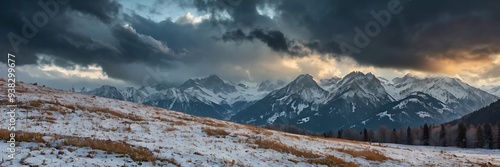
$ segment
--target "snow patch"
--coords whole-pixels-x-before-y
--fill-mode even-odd
[[[387,111],[385,111],[376,115],[380,117],[379,118],[387,117],[392,121],[394,122],[395,121],[392,117],[392,115],[387,113]]]
[[[419,117],[423,118],[428,117],[432,117],[431,114],[425,111],[420,111],[416,113],[420,116]]]
[[[308,117],[304,117],[306,118],[299,119],[297,122],[297,124],[301,124],[309,122],[310,118]]]

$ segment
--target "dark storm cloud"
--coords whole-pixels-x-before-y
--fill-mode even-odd
[[[481,74],[481,78],[496,78],[500,77],[500,66],[496,66],[492,68],[482,75]]]
[[[238,28],[253,27],[260,27],[279,30],[288,30],[286,36],[302,36],[298,40],[305,46],[319,53],[335,56],[349,56],[355,59],[359,64],[396,68],[408,68],[427,71],[440,71],[434,65],[440,60],[447,60],[461,62],[483,60],[488,60],[492,54],[500,52],[500,10],[500,1],[490,0],[471,1],[465,0],[414,1],[406,0],[375,1],[371,0],[338,1],[326,0],[311,1],[295,0],[256,0],[244,1],[237,6],[222,6],[224,0],[207,0],[203,1],[195,1],[194,6],[201,11],[211,12],[226,11],[232,17],[231,24],[226,20],[220,21],[220,25],[227,25],[232,29],[239,25]],[[276,14],[272,20],[282,25],[269,24],[263,21],[265,16],[259,15],[255,9],[266,5],[271,6]],[[364,46],[355,44],[356,36],[368,36],[369,43]],[[378,33],[367,34],[366,26],[371,24],[370,31],[377,32],[372,23],[378,24]],[[355,32],[355,27],[359,28],[362,33]],[[229,32],[225,35],[239,35]],[[388,17],[389,15],[390,21],[384,24]],[[306,31],[297,31],[304,28]],[[351,48],[345,49],[348,44]],[[383,21],[377,20],[376,16]],[[267,46],[274,48],[271,44]]]
[[[78,12],[98,18],[104,21],[110,21],[109,16],[116,11],[106,9],[99,5],[110,4],[105,1],[80,1],[76,3],[72,0],[67,4],[61,4],[57,3],[57,9],[50,5],[51,10],[56,11],[54,17],[45,17],[46,23],[39,27],[33,21],[34,16],[41,13],[45,14],[42,7],[32,1],[3,1],[0,7],[0,15],[1,19],[4,24],[0,27],[0,33],[6,35],[2,39],[0,45],[2,52],[7,52],[15,53],[14,47],[18,48],[19,61],[17,65],[30,64],[35,63],[37,54],[50,54],[64,59],[68,58],[70,60],[85,64],[91,63],[89,57],[101,55],[111,55],[116,54],[116,50],[111,46],[105,44],[83,35],[70,31],[75,28],[71,26],[74,22],[68,12]],[[19,40],[24,40],[27,42],[12,45],[11,39],[14,43]],[[72,6],[80,3],[81,6],[77,7]],[[44,17],[36,17],[41,21]],[[57,2],[55,1],[40,1],[43,2]],[[83,6],[82,2],[89,3]],[[111,14],[104,14],[109,11]],[[13,36],[6,36],[10,33]],[[28,33],[29,36],[23,35]],[[75,7],[75,10],[70,9]]]
[[[119,12],[121,5],[117,2],[113,0],[87,0],[83,1],[79,0],[66,0],[70,2],[69,3],[68,5],[73,9],[79,11],[83,13],[87,13],[91,15],[96,17],[106,23],[112,22],[115,17]]]
[[[259,7],[263,7],[264,3],[260,0],[193,0],[192,5],[201,12],[209,13],[213,19],[211,21],[215,22],[216,24],[220,24],[226,27],[240,28],[247,27],[252,28],[256,28],[260,26],[266,26],[264,27],[275,25],[274,21],[268,17],[259,14],[257,8]],[[222,12],[227,12],[231,17],[231,21],[222,21],[219,19],[223,19],[227,16]],[[183,3],[185,7],[186,2],[183,2]]]
[[[247,40],[250,41],[257,39],[266,44],[270,48],[275,51],[287,53],[291,55],[296,55],[301,54],[302,48],[298,45],[292,40],[286,38],[282,32],[275,30],[271,30],[267,31],[262,29],[255,29],[249,32],[247,36],[240,28],[236,30],[227,32],[222,35],[221,39],[226,42],[231,41],[242,42]]]
[[[441,70],[435,65],[442,60],[462,62],[473,61],[488,61],[492,55],[500,52],[500,1],[492,0],[444,0],[430,1],[388,0],[384,1],[364,0],[318,0],[314,1],[294,0],[225,0],[157,1],[151,6],[136,6],[140,10],[153,10],[152,13],[158,13],[167,6],[180,6],[184,8],[199,11],[190,13],[197,16],[210,13],[210,18],[194,25],[185,16],[183,21],[176,22],[171,19],[160,21],[154,21],[135,14],[123,13],[118,2],[111,0],[69,0],[67,5],[59,4],[59,10],[55,16],[48,16],[48,23],[42,27],[35,26],[38,32],[32,37],[23,36],[24,17],[32,24],[34,15],[44,10],[36,1],[20,0],[7,0],[0,3],[0,33],[5,35],[0,41],[1,55],[15,52],[6,34],[12,33],[26,39],[26,43],[20,43],[17,55],[17,65],[33,64],[54,64],[70,69],[77,65],[98,65],[111,77],[137,83],[142,82],[142,77],[149,74],[143,68],[159,66],[170,73],[168,78],[183,81],[184,77],[201,76],[214,73],[229,76],[245,76],[245,70],[254,69],[267,60],[274,60],[272,51],[283,53],[279,55],[306,56],[312,52],[335,57],[350,56],[360,64],[381,67],[435,71]],[[354,40],[360,34],[353,28],[358,27],[367,37],[366,26],[373,23],[379,24],[379,33],[368,38],[369,44],[362,47],[357,46]],[[387,19],[383,13],[391,8],[399,11],[389,15],[391,18],[385,27],[381,25],[380,19]],[[344,44],[355,47],[353,54],[345,54]],[[275,15],[272,17],[260,14],[267,11]],[[496,69],[486,75],[498,74]],[[375,18],[372,13],[381,14],[379,18]],[[234,67],[239,73],[227,69]],[[38,55],[45,55],[40,62]],[[43,0],[40,2],[57,2],[50,0]],[[396,3],[396,8],[387,5]]]
[[[17,65],[36,64],[42,54],[42,63],[48,63],[71,69],[76,65],[86,66],[94,64],[101,66],[110,77],[136,82],[141,82],[132,75],[122,75],[118,73],[120,65],[134,63],[148,65],[153,65],[175,59],[175,54],[171,53],[166,45],[152,37],[136,33],[131,27],[123,26],[117,17],[120,12],[121,5],[114,1],[108,0],[96,0],[82,1],[72,0],[65,4],[57,3],[58,9],[50,5],[49,10],[57,11],[53,17],[47,17],[46,24],[39,26],[34,22],[33,16],[39,13],[45,13],[43,8],[34,1],[3,1],[0,7],[0,18],[2,22],[0,33],[5,35],[0,42],[0,50],[4,56],[7,52],[17,54]],[[26,42],[11,46],[11,38],[14,42],[20,39]],[[52,0],[41,0],[42,3],[57,2]],[[110,37],[103,37],[94,34],[106,34]],[[27,25],[33,25],[26,30],[22,29]],[[6,34],[14,34],[15,38]],[[13,48],[18,46],[18,52]],[[27,32],[33,36],[26,36]],[[6,58],[0,61],[5,62]]]

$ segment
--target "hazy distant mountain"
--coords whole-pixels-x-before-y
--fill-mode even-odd
[[[485,91],[498,97],[500,97],[500,86],[493,86],[489,85],[491,86],[482,86],[479,88]]]
[[[260,92],[270,92],[275,90],[283,86],[284,85],[283,81],[278,81],[277,83],[273,83],[269,80],[266,80],[262,82],[257,85],[257,90]]]

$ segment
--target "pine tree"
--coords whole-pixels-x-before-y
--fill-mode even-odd
[[[500,122],[498,122],[497,125],[497,148],[500,149]]]
[[[490,124],[488,123],[487,122],[484,126],[485,143],[487,146],[487,148],[492,149],[493,147],[493,141],[492,128]]]
[[[363,132],[363,141],[367,142],[368,141],[369,141],[368,137],[368,133],[366,127]]]
[[[477,140],[476,145],[477,148],[483,148],[484,146],[484,133],[483,129],[481,125],[480,124],[477,128],[476,135]]]
[[[446,147],[447,147],[446,138],[446,132],[444,124],[442,124],[441,127],[439,138],[441,142],[441,146]]]
[[[458,124],[458,133],[457,142],[457,146],[462,148],[466,148],[467,144],[467,139],[466,137],[467,129],[466,125],[462,122]]]
[[[378,137],[379,142],[384,143],[388,143],[388,139],[389,141],[388,137],[390,136],[387,136],[388,132],[388,130],[386,126],[382,125],[380,125],[378,131],[375,133],[377,133],[379,138]]]
[[[391,139],[392,142],[397,144],[398,142],[399,144],[399,140],[397,134],[396,129],[393,129]]]
[[[412,133],[411,129],[408,125],[407,132],[407,144],[412,145],[413,144]]]
[[[424,124],[423,131],[423,145],[424,145],[428,146],[429,144],[429,128],[427,124]]]
[[[342,137],[342,129],[338,131],[338,133],[337,138],[341,139]]]

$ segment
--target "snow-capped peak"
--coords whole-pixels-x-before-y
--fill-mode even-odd
[[[365,74],[361,72],[356,71],[350,73],[337,83],[337,84],[326,102],[339,98],[348,99],[357,98],[366,100],[366,103],[377,104],[376,106],[382,105],[379,103],[385,103],[390,102],[394,100],[387,92],[384,87],[378,79],[371,73]]]
[[[443,77],[431,77],[421,78],[406,74],[403,78],[395,78],[393,81],[395,85],[385,85],[387,89],[392,89],[393,97],[397,99],[401,99],[407,96],[413,92],[419,91],[428,94],[442,102],[450,106],[458,106],[454,109],[459,111],[463,114],[479,108],[494,101],[499,98],[484,91],[469,85],[457,78]]]
[[[309,101],[313,101],[317,102],[322,100],[326,96],[328,92],[323,89],[314,81],[312,76],[308,74],[302,74],[298,76],[298,77],[283,88],[276,92],[277,94],[282,95],[287,95],[296,94],[300,95],[303,100]]]

